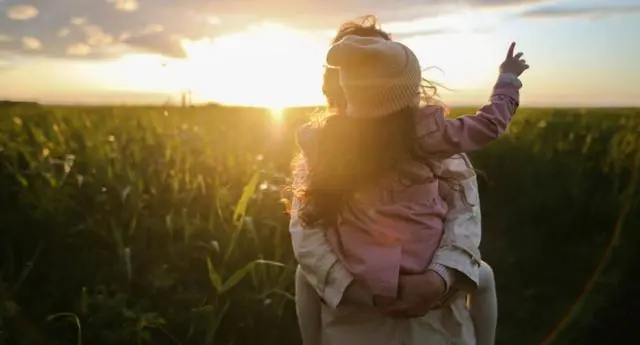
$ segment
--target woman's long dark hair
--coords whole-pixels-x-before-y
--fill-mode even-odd
[[[316,131],[316,145],[306,158],[307,174],[306,182],[299,191],[303,201],[299,216],[305,226],[330,226],[336,223],[338,214],[343,207],[347,198],[358,188],[376,183],[410,161],[423,160],[415,148],[415,125],[414,114],[417,109],[407,108],[396,113],[377,118],[354,118],[336,115],[327,117],[320,130]],[[419,181],[408,174],[403,176],[409,185]]]
[[[395,171],[405,163],[416,161],[432,166],[432,161],[416,150],[415,114],[418,108],[411,107],[383,117],[375,118],[351,118],[343,115],[346,103],[338,78],[338,70],[325,68],[323,84],[323,92],[327,100],[329,113],[316,119],[311,125],[315,127],[315,145],[305,158],[299,157],[294,160],[294,171],[307,177],[292,188],[302,203],[298,210],[300,219],[305,227],[319,226],[324,227],[335,225],[339,213],[343,207],[347,198],[359,187],[373,183]],[[379,37],[390,40],[390,35],[379,28],[375,17],[367,16],[355,21],[347,22],[341,26],[332,43],[338,42],[347,35],[356,35],[366,37]],[[423,99],[428,102],[436,99],[437,94],[435,85],[426,81],[422,91]],[[403,176],[409,179],[409,184],[419,182],[409,176]]]

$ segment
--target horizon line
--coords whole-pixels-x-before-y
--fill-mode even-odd
[[[200,107],[215,106],[229,108],[235,108],[274,109],[282,109],[321,108],[325,108],[327,105],[296,105],[280,107],[276,107],[260,105],[240,104],[227,104],[213,101],[207,102],[194,102],[185,106],[177,102],[133,102],[129,103],[125,102],[95,102],[91,101],[87,102],[57,101],[41,101],[30,99],[0,99],[0,104],[5,103],[17,103],[32,104],[44,106],[69,106],[80,107],[84,106],[101,107],[169,107],[173,108],[190,107]],[[581,108],[585,109],[610,108],[640,108],[640,103],[638,104],[618,105],[568,104],[541,104],[521,105],[520,108]],[[471,103],[453,103],[447,104],[453,108],[469,108],[482,106],[482,103],[477,104]]]

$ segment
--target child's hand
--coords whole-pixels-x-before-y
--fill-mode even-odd
[[[357,280],[353,280],[346,288],[343,294],[342,298],[340,302],[341,305],[370,305],[375,302],[373,302],[373,297],[364,284]]]
[[[397,300],[396,298],[386,296],[374,295],[373,298],[374,306],[381,307],[386,307]]]
[[[508,50],[507,55],[505,59],[500,66],[500,73],[510,73],[516,76],[520,76],[523,72],[529,68],[529,64],[526,64],[526,60],[522,59],[523,53],[519,52],[514,55],[515,43],[516,42],[512,42]]]
[[[393,317],[407,318],[420,317],[428,313],[435,304],[442,298],[445,293],[446,286],[444,281],[440,275],[435,272],[429,270],[425,273],[416,275],[401,275],[399,283],[399,298],[391,303],[381,306],[382,311],[386,314]]]

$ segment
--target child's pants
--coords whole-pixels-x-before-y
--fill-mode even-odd
[[[479,282],[478,289],[472,294],[468,296],[468,302],[470,308],[470,312],[474,325],[477,345],[494,345],[497,323],[497,299],[494,274],[492,269],[486,262],[482,261],[479,272]]]
[[[303,345],[321,345],[321,300],[319,296],[303,274],[299,265],[296,270],[295,283],[295,299],[296,311]]]
[[[483,261],[480,267],[479,274],[479,286],[477,290],[469,296],[469,301],[470,313],[473,320],[476,336],[477,345],[494,345],[497,322],[497,299],[493,272],[491,268],[487,263]],[[295,287],[295,295],[296,309],[303,345],[321,345],[321,301],[319,296],[301,272],[300,267],[296,270]]]

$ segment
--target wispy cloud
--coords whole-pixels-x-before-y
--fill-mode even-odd
[[[42,44],[40,40],[34,37],[26,36],[22,37],[21,41],[22,45],[25,50],[41,50],[42,48]]]
[[[20,0],[5,0],[0,2],[0,25],[0,51],[58,57],[101,58],[115,53],[120,54],[128,49],[142,49],[177,58],[186,56],[179,43],[182,40],[216,36],[244,27],[257,21],[278,21],[310,30],[333,28],[342,21],[374,11],[384,21],[398,21],[429,17],[464,10],[488,9],[495,10],[517,6],[544,3],[546,0],[466,0],[453,2],[449,0],[345,0],[328,3],[323,0],[292,1],[288,0],[230,0],[226,1],[200,0],[55,0],[24,2]],[[28,37],[28,45],[22,37]]]
[[[0,28],[0,51],[22,54],[57,57],[90,58],[100,58],[122,53],[137,40],[126,41],[135,37],[166,31],[168,35],[191,39],[214,35],[215,31],[203,15],[208,14],[209,0],[148,0],[140,2],[136,0],[63,0],[34,1],[29,4],[15,4],[19,0],[5,0],[0,3]],[[26,45],[20,37],[34,38],[40,42],[39,48],[35,49],[34,40],[29,39]],[[157,52],[170,55],[176,50],[173,46],[171,50]],[[147,41],[146,36],[139,41]]]
[[[91,54],[92,50],[91,46],[87,44],[83,43],[76,43],[68,46],[66,51],[67,55],[72,56],[86,56],[90,54]]]
[[[15,39],[14,38],[8,35],[6,35],[0,34],[0,43],[7,42],[11,42]]]
[[[123,42],[135,49],[147,52],[159,54],[174,58],[182,58],[186,57],[186,53],[183,48],[180,41],[180,37],[161,32],[154,32],[128,38]]]
[[[139,6],[140,6],[137,0],[108,0],[108,2],[113,3],[116,9],[121,11],[128,12],[132,12],[138,10]]]
[[[640,4],[636,5],[619,6],[605,6],[583,7],[551,6],[536,8],[526,11],[521,14],[521,17],[536,19],[555,19],[578,18],[585,18],[596,19],[616,15],[620,15],[640,13]]]
[[[429,36],[436,35],[449,34],[457,32],[457,30],[450,28],[438,28],[434,29],[425,29],[412,31],[402,32],[392,34],[392,38],[395,40],[403,40],[408,39],[419,36]]]
[[[39,13],[37,8],[33,6],[27,5],[16,5],[9,7],[6,11],[6,15],[8,19],[15,20],[28,20],[36,17]]]

